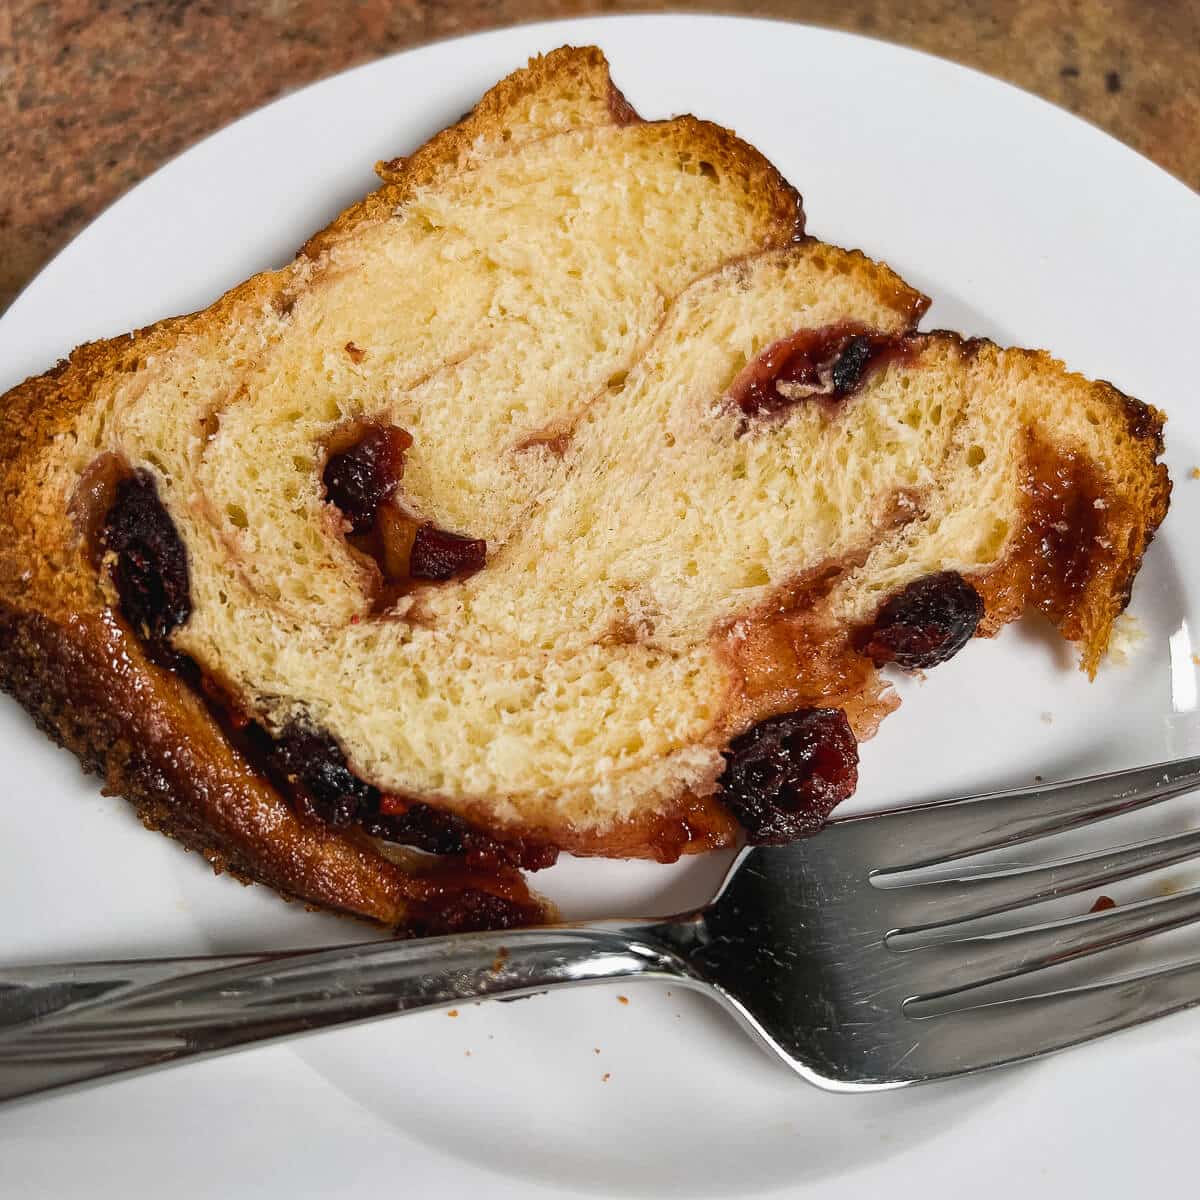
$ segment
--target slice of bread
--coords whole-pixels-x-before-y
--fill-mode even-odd
[[[297,897],[415,931],[507,925],[545,917],[516,868],[545,866],[557,851],[662,858],[732,843],[742,822],[753,838],[778,841],[813,827],[854,786],[855,746],[895,704],[879,666],[927,667],[1036,605],[1054,621],[1094,672],[1168,497],[1159,414],[1036,353],[913,331],[928,302],[880,264],[804,237],[800,199],[767,162],[728,132],[689,117],[642,123],[612,84],[599,51],[561,49],[500,84],[464,119],[406,160],[380,165],[384,186],[311,240],[292,266],[250,280],[204,312],[92,347],[10,393],[0,414],[0,487],[17,519],[17,537],[0,551],[0,680],[48,730],[137,804],[144,818],[236,873]]]

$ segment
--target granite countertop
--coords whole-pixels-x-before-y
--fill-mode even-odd
[[[54,252],[115,198],[186,146],[281,93],[365,60],[441,37],[539,19],[663,8],[640,0],[362,0],[352,5],[330,5],[321,0],[137,0],[4,0],[0,5],[0,313]],[[715,5],[673,0],[669,7],[783,17],[857,31],[939,54],[1016,83],[1098,124],[1198,189],[1200,174],[1200,0],[911,0],[901,7],[890,0],[718,0]]]

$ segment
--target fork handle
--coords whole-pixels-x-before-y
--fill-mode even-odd
[[[681,923],[646,921],[550,927],[404,941],[384,941],[284,954],[61,965],[0,971],[0,1101],[327,1028],[488,997],[517,997],[568,985],[640,977],[684,980],[690,973],[669,944],[680,941]]]

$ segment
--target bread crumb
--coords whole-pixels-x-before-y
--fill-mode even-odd
[[[1040,716],[1042,722],[1048,725],[1053,723],[1053,713],[1048,711],[1043,711]]]
[[[593,1053],[597,1055],[601,1054],[600,1048],[596,1047],[593,1048]]]
[[[464,1056],[469,1057],[472,1055],[472,1051],[468,1049],[464,1051]]]
[[[618,995],[617,998],[618,1002],[624,1005],[628,1005],[629,1001],[628,997],[623,995]]]
[[[1200,654],[1193,653],[1191,657],[1194,665],[1200,665]]]
[[[601,1078],[601,1082],[608,1082],[611,1077],[611,1073],[605,1072]]]
[[[459,1011],[456,1009],[451,1009],[447,1011],[447,1017],[455,1018],[459,1016]]]
[[[1190,477],[1194,479],[1200,479],[1200,467],[1193,467],[1190,473]]]
[[[1114,623],[1107,653],[1108,660],[1119,666],[1124,666],[1135,656],[1146,635],[1136,617],[1131,614],[1125,613],[1119,616]]]

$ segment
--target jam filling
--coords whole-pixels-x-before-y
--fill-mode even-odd
[[[818,564],[777,589],[760,610],[730,624],[720,647],[731,668],[741,697],[736,709],[745,720],[754,721],[764,713],[782,713],[812,707],[842,708],[860,741],[872,736],[882,719],[900,703],[888,683],[882,681],[848,629],[829,620],[823,602],[848,573],[864,564],[869,553],[869,546]]]
[[[118,485],[133,473],[123,457],[110,452],[102,454],[92,461],[82,474],[73,492],[68,505],[68,514],[79,536],[88,560],[94,569],[100,569],[105,551],[103,530],[116,501]]]
[[[722,797],[744,827],[750,844],[783,844],[814,833],[822,827],[835,806],[852,795],[857,785],[858,750],[856,740],[843,710],[836,708],[806,708],[768,718],[733,740],[725,753],[726,767],[719,781]]]
[[[746,417],[770,416],[802,402],[819,401],[831,407],[858,391],[873,371],[908,352],[908,338],[871,331],[851,321],[813,329],[801,330],[767,348],[742,371],[730,389],[730,396]]]
[[[1026,500],[1023,523],[1005,560],[979,579],[987,597],[988,611],[1008,620],[1030,606],[1047,616],[1068,640],[1088,641],[1088,600],[1096,580],[1106,580],[1122,607],[1127,604],[1135,573],[1120,541],[1129,527],[1127,503],[1084,457],[1057,449],[1030,435],[1027,442],[1023,488]],[[1085,651],[1084,666],[1092,672],[1099,663],[1099,650]]]
[[[340,510],[350,526],[349,541],[354,548],[374,561],[387,585],[383,590],[384,607],[417,582],[444,582],[473,574],[486,564],[486,540],[454,533],[418,519],[391,502],[403,476],[406,451],[412,446],[412,436],[399,427],[372,423],[358,427],[358,439],[330,454],[322,475],[327,500]]]
[[[863,651],[877,667],[892,663],[909,670],[930,668],[948,660],[964,646],[974,634],[984,614],[983,600],[973,586],[957,572],[946,571],[924,577],[911,583],[883,604],[865,640]]]
[[[1028,587],[1031,600],[1039,610],[1054,618],[1075,611],[1091,579],[1115,557],[1114,548],[1104,542],[1106,515],[1104,489],[1093,468],[1078,456],[1044,450],[1035,443],[1030,449],[1025,490],[1030,502],[1029,526],[1034,532],[1027,557],[1030,563]]]

